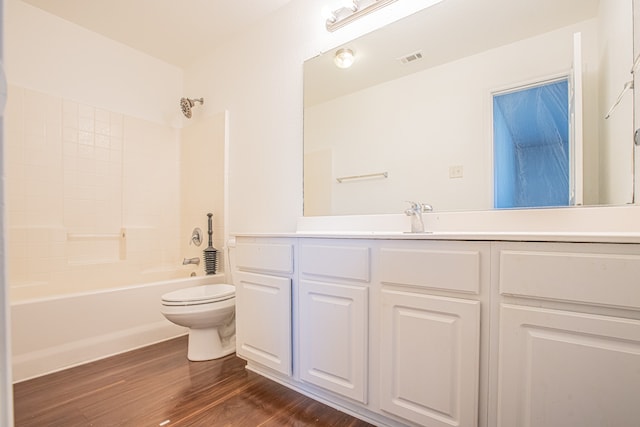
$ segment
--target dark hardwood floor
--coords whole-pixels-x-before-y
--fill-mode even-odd
[[[23,382],[14,385],[15,427],[136,426],[164,426],[168,427],[203,426],[346,426],[361,427],[371,425],[328,407],[245,369],[245,362],[233,355],[218,360],[203,362],[189,362],[186,357],[187,344],[186,336]]]

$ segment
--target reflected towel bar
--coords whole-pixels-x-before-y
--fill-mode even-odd
[[[379,177],[386,178],[388,177],[388,172],[379,172],[381,173],[376,173],[360,175],[349,176],[336,178],[337,182],[340,183],[347,180],[352,180],[363,179]]]
[[[631,70],[631,74],[635,74],[636,70],[637,72],[638,67],[640,64],[640,53],[637,58],[635,60]]]
[[[625,93],[629,90],[634,90],[634,79],[626,82],[622,90],[617,99],[607,113],[604,119],[609,119],[612,113],[620,103]],[[630,72],[631,74],[635,74],[640,64],[640,55],[635,59],[635,60]]]
[[[611,115],[616,108],[620,103],[622,101],[623,97],[628,90],[633,90],[634,88],[634,82],[635,81],[631,80],[627,82],[626,82],[622,90],[617,99],[610,109],[608,111],[605,117],[603,118],[608,119],[612,116]]]

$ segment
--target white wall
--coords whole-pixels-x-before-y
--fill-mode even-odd
[[[181,116],[176,106],[182,94],[182,71],[178,68],[47,13],[39,9],[17,0],[7,0],[4,20],[6,73],[9,83],[48,94],[55,95],[79,102],[93,105],[111,111],[160,123],[179,125]]]
[[[4,32],[0,30],[0,160],[0,175],[2,182],[0,186],[0,228],[2,232],[0,236],[0,352],[0,425],[12,426],[14,421],[13,416],[13,399],[11,353],[11,320],[6,269],[7,265],[6,256],[6,222],[5,211],[6,207],[4,181],[5,174],[4,161],[4,110],[6,99],[6,83],[4,73]],[[0,22],[4,21],[5,1],[0,0]]]
[[[294,0],[269,18],[185,70],[185,93],[206,97],[207,102],[203,108],[211,112],[229,110],[230,165],[229,170],[229,232],[264,232],[295,231],[297,217],[302,216],[302,167],[303,61],[321,52],[423,7],[428,1],[417,0],[395,4],[360,20],[335,33],[328,33],[324,27],[322,7],[331,3],[323,0]]]
[[[633,63],[633,41],[628,37],[633,29],[631,1],[602,0],[600,4],[598,24],[599,28],[599,67],[601,72],[599,101],[603,117],[617,99],[626,83],[632,80],[631,70]],[[607,120],[601,120],[600,137],[599,167],[606,172],[601,174],[599,191],[601,204],[624,204],[633,199],[632,177],[634,160],[630,150],[633,143],[633,94],[629,90]]]
[[[640,161],[634,161],[635,169],[634,180],[635,186],[634,191],[634,201],[637,203],[640,199]],[[634,96],[634,109],[634,129],[640,129],[640,96]],[[633,0],[633,25],[635,29],[640,28],[640,0]],[[634,33],[634,41],[633,45],[634,49],[634,65],[640,54],[640,31],[635,30]],[[640,87],[640,73],[636,71],[634,74],[634,87]],[[634,146],[634,154],[636,157],[640,155],[640,143]]]

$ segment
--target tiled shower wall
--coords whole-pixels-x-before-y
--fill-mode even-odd
[[[6,139],[5,148],[8,238],[7,247],[9,284],[13,301],[167,279],[185,274],[180,265],[180,213],[179,130],[166,126],[12,85],[5,115]]]

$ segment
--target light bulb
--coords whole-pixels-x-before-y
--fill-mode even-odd
[[[351,67],[355,61],[354,52],[350,49],[341,48],[337,51],[334,58],[334,61],[337,67],[345,69]]]

